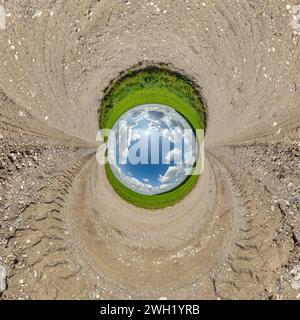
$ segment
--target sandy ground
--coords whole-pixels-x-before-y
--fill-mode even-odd
[[[300,110],[300,36],[293,35],[292,18],[286,7],[297,1],[271,0],[215,0],[211,1],[119,0],[55,0],[51,1],[9,0],[0,2],[7,12],[6,29],[0,32],[0,299],[103,299],[107,298],[246,299],[300,299],[300,170],[299,166]],[[140,62],[165,63],[195,79],[206,101],[208,116],[205,170],[193,193],[176,206],[155,212],[138,209],[126,203],[114,193],[95,157],[98,108],[104,90],[113,78]]]

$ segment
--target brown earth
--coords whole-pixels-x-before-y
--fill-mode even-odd
[[[6,29],[0,31],[0,267],[0,289],[5,281],[5,289],[0,292],[1,299],[103,299],[107,298],[230,299],[300,299],[300,149],[300,57],[299,36],[292,34],[291,17],[283,0],[177,1],[66,0],[40,1],[9,0],[0,2],[7,12]],[[208,129],[206,135],[206,157],[204,173],[193,192],[176,206],[154,212],[135,208],[119,198],[107,181],[104,170],[96,161],[96,138],[99,103],[108,84],[123,71],[141,63],[165,63],[195,79],[206,101],[208,116]]]

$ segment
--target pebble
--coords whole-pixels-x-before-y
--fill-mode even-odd
[[[39,10],[37,10],[32,17],[32,19],[36,18],[37,17],[41,17],[43,12]]]
[[[7,283],[6,278],[7,278],[6,269],[5,270],[4,266],[0,265],[0,293],[1,293],[5,291],[7,287]]]
[[[0,169],[6,168],[5,167],[5,162],[2,160],[0,160]]]
[[[294,196],[292,199],[293,204],[295,204],[296,205],[300,203],[300,200],[298,196]]]
[[[295,83],[291,83],[288,88],[289,92],[291,93],[295,93],[297,89],[297,87]]]
[[[299,266],[295,266],[291,271],[291,275],[292,273],[293,279],[291,285],[293,289],[298,290],[300,289],[300,264]]]
[[[11,153],[10,156],[11,161],[14,162],[15,162],[17,158],[15,154],[13,153]]]

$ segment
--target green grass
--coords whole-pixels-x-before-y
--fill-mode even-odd
[[[183,115],[190,123],[194,129],[205,129],[205,112],[198,93],[192,82],[184,76],[160,67],[150,67],[140,71],[134,71],[129,73],[111,85],[101,103],[100,124],[100,128],[111,129],[117,120],[126,112],[130,109],[143,104],[155,103],[170,106]],[[135,192],[124,186],[114,175],[109,165],[110,164],[106,164],[106,172],[108,179],[115,190],[121,197],[130,203],[139,207],[150,209],[155,209],[167,207],[175,204],[184,198],[194,187],[198,180],[199,176],[189,176],[184,183],[172,191],[158,195],[143,195]]]
[[[180,201],[188,194],[189,194],[196,184],[200,176],[195,175],[188,178],[182,185],[171,191],[166,193],[155,195],[143,195],[135,192],[123,185],[115,176],[110,168],[109,164],[106,164],[105,168],[108,179],[110,183],[113,187],[116,192],[124,199],[128,202],[136,206],[147,209],[158,209],[163,208],[174,205]]]
[[[192,125],[196,129],[205,129],[205,112],[198,93],[192,83],[183,76],[171,72],[164,69],[155,69],[145,70],[138,72],[134,72],[130,73],[120,80],[113,83],[101,104],[100,124],[100,128],[104,128],[111,129],[120,116],[130,109],[143,104],[154,103],[163,104],[172,107],[183,115]]]

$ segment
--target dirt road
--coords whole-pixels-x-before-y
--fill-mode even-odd
[[[300,37],[292,33],[292,15],[287,8],[297,2],[277,0],[151,1],[91,0],[53,1],[9,0],[0,2],[6,11],[5,29],[0,29],[0,267],[0,299],[103,299],[107,298],[228,299],[300,299],[300,139]],[[107,181],[104,170],[96,161],[96,135],[98,127],[98,109],[104,90],[116,76],[140,63],[165,63],[193,78],[200,87],[206,102],[208,117],[205,153],[205,170],[195,189],[181,202],[173,207],[153,212],[133,207],[119,198]]]

